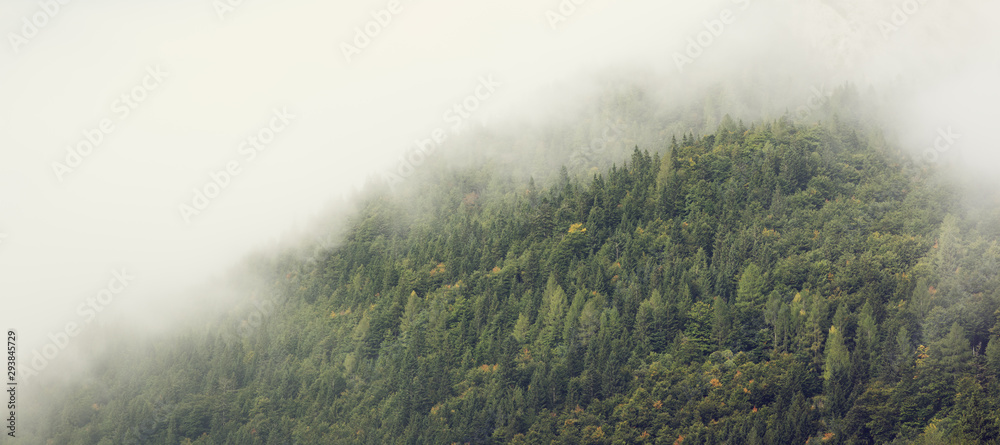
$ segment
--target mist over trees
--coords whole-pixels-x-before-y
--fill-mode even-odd
[[[299,2],[211,0],[132,1],[11,0],[0,9],[8,49],[0,54],[0,322],[8,332],[7,444],[225,444],[436,443],[887,444],[1000,443],[999,190],[996,104],[1000,102],[1000,1],[736,0],[602,2],[577,0]]]
[[[67,387],[50,410],[46,429],[34,432],[40,443],[230,443],[253,444],[320,443],[731,443],[991,443],[999,438],[1000,352],[997,311],[1000,306],[1000,216],[994,195],[972,199],[948,176],[945,164],[929,165],[901,151],[855,107],[860,94],[849,87],[840,89],[816,115],[753,120],[734,119],[707,101],[685,119],[658,120],[655,113],[631,115],[597,106],[611,117],[574,126],[537,128],[527,136],[485,131],[462,140],[482,147],[479,160],[447,157],[426,164],[399,190],[372,183],[359,197],[356,212],[323,227],[338,240],[253,255],[237,271],[261,279],[245,286],[239,305],[201,327],[152,344],[122,339],[114,343],[80,383]],[[578,151],[595,134],[608,134],[606,151]]]

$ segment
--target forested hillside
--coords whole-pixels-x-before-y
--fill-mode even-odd
[[[1000,305],[1000,212],[971,206],[930,167],[917,164],[888,145],[876,131],[833,119],[815,125],[793,124],[787,118],[747,125],[726,118],[708,135],[679,134],[657,146],[641,147],[606,171],[555,170],[550,178],[522,181],[494,162],[475,168],[436,170],[404,192],[371,191],[334,248],[254,256],[246,267],[265,283],[247,291],[244,303],[212,324],[162,345],[124,345],[54,409],[47,438],[50,444],[183,443],[207,444],[460,443],[580,444],[993,443],[1000,439],[1000,345],[996,311]]]

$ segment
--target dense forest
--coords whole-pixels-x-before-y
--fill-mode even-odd
[[[1000,214],[991,198],[969,198],[932,166],[912,160],[873,129],[844,118],[804,124],[785,117],[746,124],[725,116],[709,134],[678,133],[599,170],[587,165],[555,168],[549,176],[523,179],[494,161],[462,168],[425,168],[427,176],[393,192],[375,186],[339,230],[333,247],[315,246],[253,256],[243,267],[261,280],[248,288],[241,304],[212,322],[157,345],[123,342],[52,410],[44,439],[51,444],[163,443],[168,444],[498,443],[541,444],[996,443],[1000,438],[1000,311]]]

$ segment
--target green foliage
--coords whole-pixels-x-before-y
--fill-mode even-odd
[[[1000,307],[998,224],[966,214],[957,196],[927,171],[884,149],[878,133],[838,121],[802,128],[785,119],[746,126],[726,117],[710,137],[684,134],[661,155],[635,150],[625,162],[602,173],[567,171],[521,182],[494,166],[437,172],[438,177],[398,196],[373,190],[346,225],[342,244],[311,259],[296,252],[255,259],[247,267],[265,282],[247,291],[247,295],[276,295],[281,303],[253,319],[249,300],[214,324],[151,350],[123,345],[93,379],[111,385],[77,387],[54,412],[46,438],[55,443],[97,443],[100,437],[117,437],[147,417],[158,419],[143,437],[150,443],[724,443],[992,443],[1000,436],[996,402],[1000,397],[1000,342],[994,317]],[[157,414],[148,401],[163,399],[172,409]]]

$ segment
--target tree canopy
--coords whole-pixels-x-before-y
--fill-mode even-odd
[[[219,322],[155,348],[127,348],[93,377],[103,384],[77,387],[54,412],[46,438],[57,444],[111,443],[272,444],[298,443],[749,444],[772,443],[991,443],[1000,440],[1000,346],[997,316],[1000,305],[1000,212],[963,207],[960,194],[927,170],[886,147],[877,133],[836,120],[814,125],[797,125],[783,119],[746,126],[726,117],[713,135],[684,134],[659,147],[635,148],[628,159],[599,173],[575,170],[530,182],[513,177],[494,165],[443,170],[408,194],[372,193],[348,223],[342,242],[308,261],[296,252],[254,258],[248,267],[265,280],[253,296],[282,302],[243,330],[229,328],[249,320],[247,307],[235,308]]]

